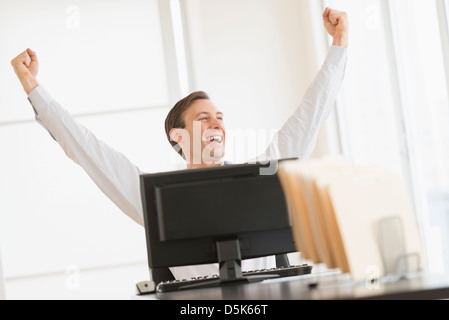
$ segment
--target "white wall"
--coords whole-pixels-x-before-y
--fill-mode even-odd
[[[326,40],[322,20],[320,5],[307,0],[226,0],[188,0],[183,2],[187,26],[187,36],[190,46],[191,75],[192,89],[207,91],[217,107],[225,113],[225,123],[228,130],[233,132],[249,130],[256,132],[266,132],[266,135],[258,136],[258,150],[241,150],[231,139],[227,146],[227,158],[234,162],[244,161],[264,151],[273,132],[280,127],[298,106],[306,89],[313,79],[324,58],[323,54],[318,52]],[[327,152],[321,147],[321,152]]]

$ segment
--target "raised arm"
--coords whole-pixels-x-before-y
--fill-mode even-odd
[[[37,121],[48,130],[51,135],[58,143],[69,158],[82,167],[99,188],[126,214],[140,225],[144,225],[140,195],[140,184],[139,180],[140,170],[124,156],[95,137],[93,133],[79,123],[64,109],[50,95],[37,81],[37,76],[39,65],[36,53],[28,49],[10,61],[34,109]]]
[[[329,115],[343,80],[346,65],[348,40],[348,19],[346,13],[327,8],[323,14],[323,22],[326,29],[333,38],[333,43],[323,64],[317,75],[307,90],[300,105],[290,117],[279,131],[275,134],[271,143],[264,153],[248,162],[273,160],[285,158],[297,158],[301,160],[307,159],[313,151],[320,128]]]

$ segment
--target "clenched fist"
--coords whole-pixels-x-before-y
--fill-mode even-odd
[[[345,12],[334,10],[335,9],[326,8],[323,14],[323,19],[324,25],[329,35],[333,37],[333,45],[345,47],[345,49],[348,45],[348,20],[347,13]]]
[[[19,79],[26,93],[28,94],[35,88],[39,85],[36,79],[39,65],[36,53],[30,49],[27,49],[11,61],[13,67],[15,72]]]

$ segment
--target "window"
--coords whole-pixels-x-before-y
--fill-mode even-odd
[[[340,101],[339,116],[343,119],[340,127],[347,146],[346,154],[356,163],[371,163],[381,165],[401,175],[409,188],[412,201],[415,207],[427,255],[429,270],[435,272],[449,271],[449,168],[447,164],[449,153],[449,106],[446,68],[449,56],[443,54],[448,34],[443,1],[403,0],[388,1],[382,0],[357,1],[353,0],[324,1],[325,5],[347,11],[350,17],[350,50],[344,95]]]
[[[0,234],[5,278],[64,271],[70,264],[85,268],[121,264],[146,260],[144,229],[123,214],[92,182],[82,169],[69,160],[55,141],[34,120],[34,113],[9,63],[11,59],[28,47],[37,52],[40,64],[38,80],[62,106],[99,138],[127,156],[143,170],[148,172],[169,169],[170,165],[165,159],[173,152],[166,140],[163,124],[172,100],[181,98],[169,90],[169,84],[177,74],[167,72],[167,65],[172,65],[169,41],[162,41],[172,32],[161,22],[170,21],[170,11],[158,0],[94,1],[82,0],[71,2],[52,0],[42,2],[29,0],[20,2],[7,0],[0,3],[0,62],[0,128]]]

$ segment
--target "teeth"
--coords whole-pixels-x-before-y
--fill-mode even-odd
[[[222,141],[222,137],[220,136],[210,136],[209,139],[209,141],[215,141],[220,142]]]

